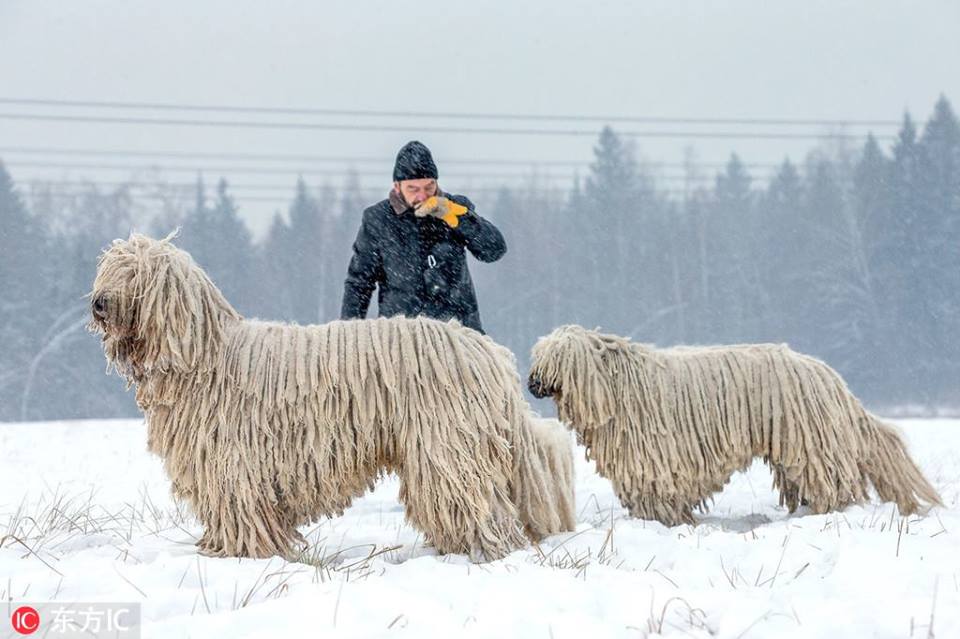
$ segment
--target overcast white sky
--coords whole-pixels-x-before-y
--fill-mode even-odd
[[[733,117],[896,120],[906,108],[923,121],[940,93],[960,102],[960,2],[829,1],[641,2],[476,1],[472,2],[262,2],[165,0],[161,2],[0,0],[0,98],[16,97],[349,109],[392,109],[421,111],[690,117]],[[445,188],[467,192],[466,168],[443,159],[589,160],[593,137],[480,135],[446,133],[301,131],[17,121],[0,117],[0,146],[169,151],[288,153],[383,157],[386,161],[356,168],[383,174],[363,177],[363,183],[388,186],[392,155],[408,139],[419,138],[434,150]],[[787,154],[799,160],[812,141],[640,139],[637,147],[648,161],[671,163],[682,162],[684,146],[694,146],[703,161],[722,161],[735,150],[748,162],[776,162]],[[437,126],[599,128],[599,123],[409,120],[306,116],[261,116],[268,120]],[[16,167],[28,157],[0,152],[17,178],[64,174],[64,170]],[[0,104],[0,113],[105,113],[101,111]],[[824,132],[816,128],[709,125],[698,130]],[[106,114],[226,119],[256,119],[246,115],[156,113],[143,111]],[[231,175],[236,185],[290,183],[288,176]],[[619,128],[634,130],[693,130],[691,125],[622,124]],[[122,180],[123,174],[71,170],[69,175]],[[253,218],[264,217],[275,205],[249,204],[243,208]]]

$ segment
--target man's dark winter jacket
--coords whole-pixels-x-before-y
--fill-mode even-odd
[[[468,208],[468,213],[460,217],[457,229],[432,216],[419,217],[395,195],[365,209],[345,281],[341,319],[365,318],[374,287],[379,287],[378,304],[380,317],[399,315],[411,317],[422,315],[441,320],[455,318],[465,325],[482,332],[475,291],[466,263],[465,248],[482,262],[495,262],[507,252],[504,238],[495,226],[475,213],[473,204],[464,196],[442,194],[447,198]]]

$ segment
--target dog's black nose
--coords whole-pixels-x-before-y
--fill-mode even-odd
[[[531,394],[538,399],[553,395],[552,390],[546,387],[538,377],[534,376],[530,376],[528,379],[528,388]]]
[[[106,316],[107,305],[105,297],[103,295],[99,295],[94,298],[91,305],[93,315],[100,320]]]

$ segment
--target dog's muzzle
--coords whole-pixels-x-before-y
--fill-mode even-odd
[[[91,311],[94,318],[99,321],[104,321],[107,317],[107,302],[104,295],[97,295],[91,302]]]
[[[555,389],[551,388],[543,383],[538,376],[531,375],[528,379],[528,389],[533,396],[539,399],[551,396],[555,393]]]

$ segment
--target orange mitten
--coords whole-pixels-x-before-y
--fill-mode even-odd
[[[420,206],[415,209],[415,214],[420,217],[430,215],[441,219],[452,228],[456,228],[459,224],[459,217],[467,213],[468,208],[442,196],[433,196],[424,201]]]

